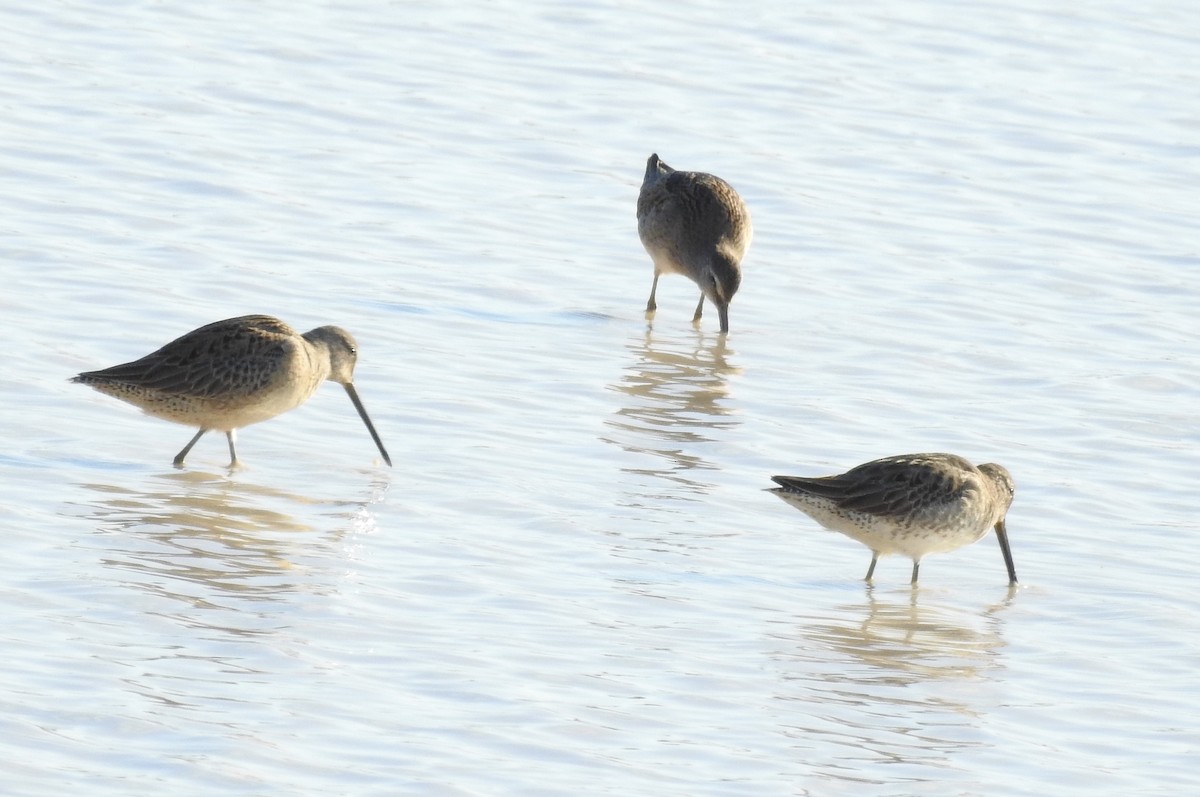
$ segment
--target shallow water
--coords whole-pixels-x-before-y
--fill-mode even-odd
[[[216,794],[1181,794],[1196,786],[1200,606],[1188,538],[1196,519],[1198,243],[1195,190],[1200,173],[1197,24],[1186,4],[1098,4],[1052,12],[1037,4],[695,5],[492,3],[441,9],[348,2],[334,6],[61,5],[0,11],[5,69],[0,135],[7,356],[0,504],[9,516],[0,701],[0,793],[37,796],[75,785],[96,796],[178,792]],[[250,312],[271,313],[302,329],[337,322],[359,338],[358,389],[396,463],[386,469],[340,388],[326,386],[303,408],[240,433],[241,470],[230,473],[221,436],[206,436],[180,471],[169,463],[192,433],[66,381],[75,372],[131,360],[202,323]],[[883,559],[873,589],[860,582],[871,555],[763,492],[774,473],[827,474],[887,454],[943,450],[1009,467],[1019,488],[1008,522],[1021,587],[1010,593],[994,539],[923,562],[920,589],[909,590],[907,561]],[[712,316],[692,327],[696,288],[677,276],[661,281],[657,317],[643,319],[652,268],[635,235],[634,204],[646,157],[654,150],[675,168],[712,171],[732,182],[751,206],[756,232],[725,340]]]

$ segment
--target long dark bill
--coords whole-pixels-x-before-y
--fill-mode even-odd
[[[1017,584],[1017,578],[1008,538],[1004,519],[1002,518],[997,523],[995,527],[996,534],[1004,559],[1008,571],[1010,582],[1010,586]]]
[[[726,303],[717,305],[720,327],[720,333],[729,333],[728,303]]]
[[[343,385],[354,406],[367,428],[378,448],[385,462],[392,467],[392,462],[381,439],[367,413],[352,383],[345,383]]]

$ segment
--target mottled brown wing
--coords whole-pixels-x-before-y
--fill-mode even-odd
[[[959,499],[968,487],[963,477],[920,458],[896,457],[866,463],[837,476],[809,478],[803,477],[774,477],[775,481],[785,488],[806,492],[831,500],[842,509],[876,515],[903,516],[909,513],[913,506],[950,503]]]
[[[740,205],[731,186],[722,179],[710,174],[697,172],[675,172],[666,179],[666,186],[681,199],[676,201],[690,203],[694,217],[707,223],[717,225],[716,233],[725,234],[732,223],[731,212]]]
[[[286,356],[288,347],[295,345],[296,331],[274,317],[256,315],[223,320],[193,330],[139,360],[96,371],[80,374],[79,381],[102,381],[119,382],[162,393],[207,398],[252,393],[269,382]]]

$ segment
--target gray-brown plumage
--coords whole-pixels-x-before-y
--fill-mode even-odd
[[[654,277],[646,311],[656,311],[655,295],[659,277],[665,273],[682,274],[697,283],[702,293],[692,321],[700,320],[705,297],[718,308],[721,332],[729,332],[728,307],[741,282],[741,263],[752,237],[752,226],[749,212],[743,200],[730,184],[708,173],[675,171],[653,154],[648,159],[637,207],[639,237],[654,263]]]
[[[994,526],[1011,584],[1018,583],[1006,531],[1005,515],[1013,500],[1014,484],[1009,472],[1000,465],[988,463],[977,467],[961,457],[950,454],[932,453],[895,456],[868,462],[839,475],[824,477],[771,477],[780,487],[769,490],[831,530],[839,531],[867,546],[874,553],[865,579],[870,582],[879,556],[899,553],[913,559],[912,584],[917,582],[920,559],[927,554],[950,551],[978,540]]]
[[[235,430],[276,416],[304,403],[325,379],[342,384],[389,467],[392,462],[352,383],[357,351],[355,340],[347,331],[335,326],[321,326],[302,335],[280,320],[265,315],[250,315],[211,323],[186,334],[141,359],[101,370],[82,373],[71,379],[141,408],[147,414],[200,429],[173,461],[179,467],[193,446],[208,430],[226,432],[232,465],[236,465]]]

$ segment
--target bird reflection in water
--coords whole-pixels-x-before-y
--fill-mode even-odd
[[[955,603],[936,604],[914,591],[895,600],[881,599],[868,587],[865,602],[836,606],[814,618],[811,608],[802,620],[783,621],[778,632],[771,634],[769,657],[779,672],[778,699],[804,706],[780,732],[804,740],[805,745],[842,751],[833,765],[818,767],[813,776],[828,782],[844,781],[860,792],[864,786],[889,784],[889,765],[900,765],[912,774],[928,770],[938,778],[956,755],[989,744],[982,729],[994,711],[1010,697],[1001,687],[1005,642],[1003,614],[1015,594],[1011,589],[1003,601],[977,609]]]
[[[715,441],[715,433],[737,427],[742,422],[728,405],[728,378],[741,370],[729,364],[725,336],[702,336],[676,339],[654,338],[650,329],[642,337],[626,345],[635,358],[612,389],[623,394],[623,406],[605,422],[608,432],[602,439],[644,459],[649,457],[653,464],[622,468],[625,472],[667,480],[671,486],[668,495],[647,493],[642,497],[648,500],[709,492],[710,485],[695,477],[695,471],[716,469],[700,452],[703,445]]]
[[[99,496],[86,513],[104,530],[128,532],[117,538],[109,536],[110,543],[102,553],[104,564],[126,572],[123,582],[197,606],[220,596],[269,601],[298,588],[297,575],[290,560],[301,540],[311,546],[313,537],[295,535],[314,530],[289,511],[293,506],[330,503],[272,488],[195,471],[185,471],[160,475],[161,489],[139,492],[108,484],[83,485]],[[354,523],[370,522],[361,502],[334,502],[335,514],[351,517]]]
[[[998,654],[1005,646],[1002,615],[1016,593],[1011,589],[1003,600],[978,610],[930,601],[920,602],[915,592],[895,600],[881,599],[868,586],[864,602],[834,607],[830,616],[813,619],[794,632],[780,633],[777,638],[797,640],[807,659],[816,650],[825,650],[819,657],[826,659],[831,651],[843,662],[835,668],[838,682],[858,681],[865,685],[885,683],[910,684],[933,678],[972,678],[984,676],[986,671],[998,665]],[[851,662],[866,667],[845,666]]]

